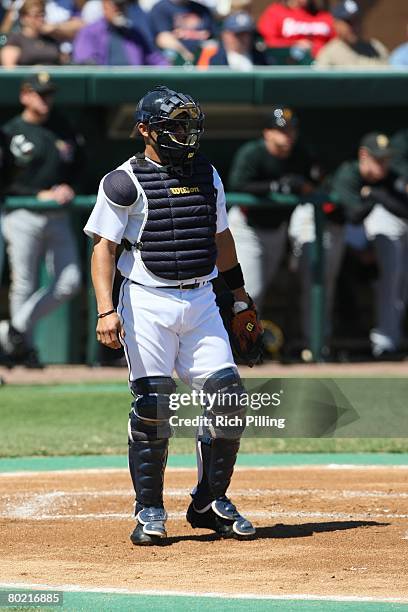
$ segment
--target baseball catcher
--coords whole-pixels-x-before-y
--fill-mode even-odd
[[[191,96],[160,86],[147,93],[137,104],[134,133],[144,140],[144,152],[129,159],[102,179],[96,204],[84,231],[94,239],[92,274],[98,308],[97,339],[108,347],[119,348],[123,342],[129,369],[129,384],[133,399],[128,428],[130,473],[136,494],[135,516],[137,523],[130,540],[136,545],[159,544],[166,536],[166,513],[163,501],[163,480],[172,429],[170,425],[170,397],[176,392],[173,370],[187,385],[219,399],[203,406],[209,424],[200,428],[197,437],[198,479],[187,513],[187,519],[193,528],[209,529],[224,537],[250,538],[255,534],[255,528],[237,509],[227,496],[245,422],[245,409],[239,401],[244,391],[232,353],[229,339],[217,306],[211,281],[220,273],[232,296],[230,311],[225,319],[235,347],[251,361],[256,362],[260,330],[254,305],[246,293],[241,268],[237,260],[233,237],[228,227],[223,186],[217,171],[198,150],[204,124],[204,115],[199,105]],[[113,308],[112,295],[116,248],[123,242],[125,247],[118,261],[118,268],[124,278],[117,311]],[[233,399],[226,402],[222,401],[224,394]]]

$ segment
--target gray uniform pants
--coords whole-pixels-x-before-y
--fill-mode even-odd
[[[2,230],[6,243],[10,268],[11,282],[9,298],[11,323],[19,331],[30,335],[36,322],[78,292],[80,285],[80,271],[76,246],[67,211],[53,211],[40,213],[22,208],[2,214]],[[49,287],[38,288],[39,267],[43,258],[52,281]]]
[[[245,214],[237,207],[233,207],[228,214],[229,226],[234,238],[238,259],[242,268],[246,289],[256,304],[258,310],[261,314],[266,291],[270,283],[277,272],[281,260],[284,254],[287,238],[287,223],[283,223],[276,228],[259,229],[249,226]]]
[[[332,323],[334,302],[337,280],[344,252],[344,227],[333,223],[328,223],[325,228],[323,237],[324,259],[324,339],[328,342],[332,333]],[[311,295],[312,283],[310,261],[310,251],[312,244],[309,242],[302,244],[297,244],[294,250],[300,275],[301,293],[302,329],[306,346],[310,346],[311,318]]]
[[[374,354],[380,353],[384,350],[394,351],[399,347],[401,336],[401,326],[407,300],[407,274],[408,252],[408,232],[396,239],[392,239],[387,236],[379,234],[373,239],[379,268],[379,277],[376,283],[376,327],[371,332],[370,337]]]
[[[407,293],[408,231],[408,223],[389,212],[377,203],[365,220],[364,225],[368,238],[373,241],[379,270],[379,277],[376,283],[376,325],[370,334],[370,338],[374,355],[379,356],[384,350],[393,351],[399,348],[401,336],[401,326],[407,300]]]

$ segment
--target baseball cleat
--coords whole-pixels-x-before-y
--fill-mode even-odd
[[[152,545],[159,544],[161,540],[167,536],[167,533],[165,527],[165,522],[167,519],[167,512],[162,508],[145,508],[138,512],[136,517],[138,522],[134,530],[130,536],[132,543],[136,545]]]
[[[242,539],[249,538],[254,535],[256,531],[251,522],[245,518],[239,513],[234,505],[226,496],[224,496],[214,501],[202,511],[198,511],[194,506],[194,502],[191,502],[186,515],[187,520],[193,528],[205,528],[213,530],[222,537],[234,537]]]
[[[43,364],[40,362],[36,350],[27,343],[26,335],[16,330],[7,319],[0,321],[0,363],[8,367],[13,367],[17,365],[21,365],[30,368],[44,368]]]

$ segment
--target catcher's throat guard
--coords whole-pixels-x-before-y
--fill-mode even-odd
[[[136,125],[142,123],[146,125],[154,147],[163,163],[169,166],[174,173],[182,175],[189,175],[192,171],[192,163],[199,148],[201,135],[204,130],[204,116],[198,103],[190,96],[182,93],[178,93],[164,86],[159,86],[147,93],[139,102],[136,109],[135,118]]]

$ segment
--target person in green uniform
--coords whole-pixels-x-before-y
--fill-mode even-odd
[[[13,161],[9,146],[9,140],[5,133],[0,128],[0,206],[3,204],[4,194],[10,180]],[[4,241],[0,232],[0,277],[3,270],[5,256],[4,249]]]
[[[353,224],[363,223],[368,239],[373,241],[379,268],[379,277],[376,284],[376,324],[370,335],[373,356],[378,359],[389,359],[397,356],[401,338],[401,323],[405,308],[407,283],[406,264],[408,256],[408,202],[407,179],[391,168],[392,150],[388,136],[377,131],[366,135],[361,141],[357,160],[344,162],[335,173],[332,185],[333,197],[342,204],[346,219]]]
[[[408,179],[408,129],[402,129],[395,133],[391,140],[391,145],[393,153],[391,161],[391,167],[393,171]]]
[[[2,212],[2,231],[6,244],[9,261],[11,282],[9,298],[10,320],[0,321],[0,348],[4,359],[34,367],[40,365],[32,339],[32,333],[36,322],[78,292],[80,285],[80,271],[75,241],[70,225],[68,207],[75,195],[75,184],[80,175],[81,153],[80,141],[65,119],[52,112],[55,88],[47,72],[38,72],[26,79],[21,85],[20,96],[23,112],[6,123],[3,128],[10,141],[10,150],[14,159],[14,176],[7,190],[8,195],[33,196],[39,201],[55,201],[60,207],[52,210],[18,209]],[[39,263],[44,257],[52,282],[48,287],[38,287]]]
[[[13,162],[11,153],[9,149],[9,139],[2,129],[0,129],[0,204],[2,201],[3,195],[8,183],[10,179],[12,164]]]
[[[266,119],[261,138],[244,144],[237,152],[232,162],[229,178],[229,191],[249,193],[253,195],[270,197],[271,208],[254,208],[233,206],[229,213],[229,223],[235,239],[237,251],[248,283],[248,291],[253,297],[261,312],[266,290],[276,273],[286,247],[288,223],[293,207],[277,208],[273,206],[274,198],[278,199],[281,194],[292,195],[296,198],[313,190],[310,160],[297,144],[298,130],[298,120],[292,109],[277,106],[272,108]]]
[[[276,273],[286,248],[288,237],[288,224],[296,203],[315,190],[321,179],[321,167],[312,161],[309,154],[298,143],[298,119],[293,110],[283,106],[274,106],[267,116],[261,138],[244,144],[237,152],[233,160],[229,178],[229,191],[244,192],[261,197],[270,202],[271,207],[255,208],[233,206],[229,213],[229,223],[235,239],[237,251],[247,279],[248,290],[254,297],[261,314],[266,292]],[[309,209],[300,204],[295,210],[295,224],[291,223],[292,229],[291,235],[295,261],[300,273],[302,292],[301,300],[302,318],[302,331],[305,347],[309,346],[310,336],[310,309],[309,305],[311,280],[309,270],[309,251],[308,246],[315,238],[308,234],[310,227],[314,228],[313,208]],[[290,196],[287,200],[291,205],[277,207],[273,205],[282,199],[282,195]],[[332,265],[327,268],[332,271],[336,266]]]

